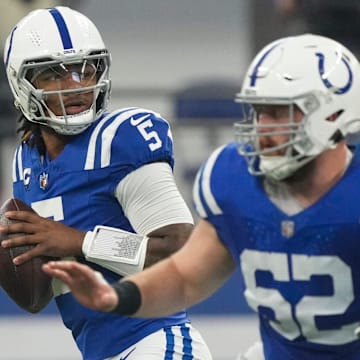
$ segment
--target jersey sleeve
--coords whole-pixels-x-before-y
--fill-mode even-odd
[[[173,174],[169,165],[165,163],[154,163],[143,166],[134,171],[119,183],[116,189],[116,196],[132,226],[137,233],[146,235],[155,230],[167,225],[184,223],[193,224],[192,215],[177,187],[175,181]]]
[[[133,108],[119,113],[118,113],[108,119],[102,127],[101,132],[97,139],[101,141],[101,150],[96,151],[96,155],[95,162],[98,162],[102,168],[109,166],[114,169],[121,168],[123,172],[123,169],[128,168],[128,173],[145,164],[156,162],[168,162],[173,169],[173,142],[169,123],[157,113],[147,110],[139,108]]]
[[[196,176],[193,188],[193,200],[196,212],[200,217],[211,221],[216,218],[224,218],[221,215],[227,214],[232,212],[233,203],[244,203],[244,193],[243,189],[247,188],[250,184],[258,184],[253,176],[248,173],[246,160],[238,153],[237,143],[233,142],[217,148],[202,165]]]
[[[219,204],[218,195],[221,192],[224,185],[219,177],[221,173],[218,168],[222,165],[218,161],[219,156],[224,151],[225,145],[215,150],[205,162],[203,163],[196,176],[193,189],[193,199],[196,212],[202,218],[206,219],[213,216],[222,214],[222,210]]]

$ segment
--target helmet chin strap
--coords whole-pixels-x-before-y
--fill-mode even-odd
[[[261,171],[265,176],[277,181],[280,181],[291,175],[296,169],[292,165],[288,157],[284,156],[260,156],[260,160],[259,167]]]
[[[277,181],[281,181],[287,178],[292,175],[296,171],[314,158],[314,156],[305,157],[299,158],[297,162],[294,158],[290,158],[286,156],[260,156],[260,160],[259,167],[262,173],[267,177],[273,180]]]
[[[48,109],[49,117],[47,122],[47,126],[51,127],[56,132],[63,135],[74,135],[78,134],[82,132],[89,127],[95,118],[94,109],[94,104],[90,108],[80,113],[72,115],[56,116],[51,110],[47,108]],[[69,124],[68,119],[74,119],[75,124]]]

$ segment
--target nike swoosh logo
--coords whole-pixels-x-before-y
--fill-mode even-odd
[[[131,116],[130,121],[131,125],[135,126],[139,125],[142,121],[151,116],[149,115],[151,114],[148,114],[139,118],[135,119],[132,117]]]
[[[126,360],[129,356],[136,348],[136,347],[132,349],[125,357],[122,357],[118,360]]]

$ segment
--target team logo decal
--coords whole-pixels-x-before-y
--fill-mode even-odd
[[[258,74],[259,70],[261,66],[265,60],[273,50],[281,44],[281,42],[277,42],[277,43],[265,52],[261,57],[255,66],[254,66],[252,74],[250,76],[250,87],[254,87],[256,84],[257,78],[259,77]]]
[[[325,58],[324,54],[320,53],[316,53],[315,55],[319,58],[318,64],[319,74],[320,72],[320,77],[325,86],[330,89],[336,89],[335,94],[343,94],[347,92],[351,87],[353,82],[353,74],[351,70],[350,66],[347,60],[342,55],[341,60],[345,66],[348,71],[349,78],[348,79],[347,83],[342,87],[336,86],[331,83],[327,78],[327,75],[325,69]]]
[[[295,223],[292,221],[286,220],[281,222],[281,233],[283,237],[289,238],[293,236],[295,232]]]
[[[42,190],[46,190],[46,189],[48,186],[48,174],[44,172],[41,175],[40,173],[39,180],[39,185]]]

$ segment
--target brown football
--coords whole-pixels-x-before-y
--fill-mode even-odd
[[[12,300],[22,308],[27,311],[32,313],[36,313],[43,309],[50,301],[52,297],[51,277],[44,273],[41,268],[43,264],[47,262],[50,258],[43,256],[34,258],[18,266],[15,265],[12,260],[17,256],[31,249],[35,245],[25,245],[12,248],[4,248],[0,246],[0,284],[3,289]],[[4,203],[0,209],[0,225],[13,223],[3,215],[7,211],[11,211],[18,210],[35,212],[32,208],[20,200],[15,198],[11,198]],[[4,240],[8,238],[19,236],[19,234],[0,234],[0,243]]]

